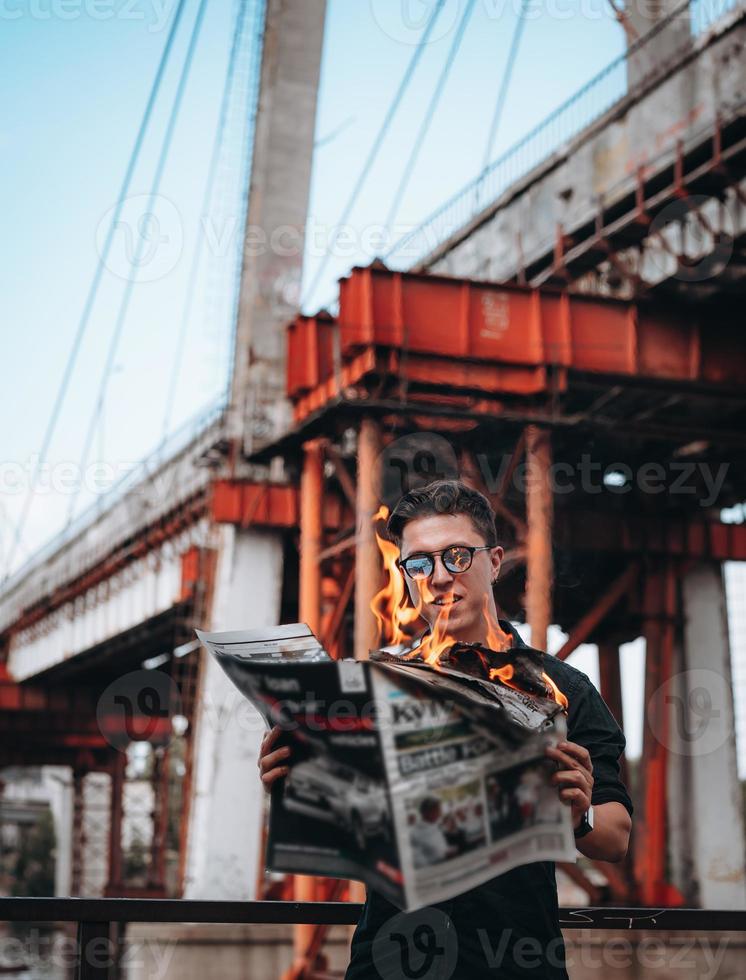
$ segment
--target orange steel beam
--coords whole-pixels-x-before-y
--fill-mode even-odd
[[[370,607],[371,602],[379,588],[381,562],[372,519],[380,506],[380,456],[382,449],[380,429],[374,419],[366,418],[361,423],[358,434],[356,537],[355,564],[355,626],[354,657],[359,660],[367,659],[370,651],[374,648],[378,638],[376,621]]]
[[[511,510],[503,501],[501,492],[492,493],[488,490],[476,464],[473,453],[463,452],[460,457],[460,467],[462,475],[486,496],[497,514],[513,526],[517,537],[521,541],[525,540],[527,529],[525,521]],[[522,433],[521,440],[525,437]]]
[[[621,525],[613,516],[599,511],[579,510],[563,513],[561,524],[557,527],[556,536],[559,544],[579,551],[588,550],[627,554],[670,556],[684,558],[706,558],[719,561],[746,561],[746,525],[724,524],[717,521],[668,519],[662,516],[648,517],[644,515],[627,516]]]
[[[321,550],[323,531],[322,501],[324,497],[323,448],[319,440],[312,440],[305,444],[300,487],[300,578],[299,611],[301,619],[318,635],[321,624],[321,583],[319,558]]]
[[[674,652],[675,622],[677,610],[675,565],[670,559],[659,566],[649,569],[645,585],[644,609],[647,617],[644,629],[646,644],[643,744],[638,798],[641,802],[641,812],[636,821],[635,872],[640,898],[643,903],[670,905],[680,904],[681,900],[673,887],[666,882],[667,820],[666,815],[666,789],[668,762],[667,747],[656,734],[667,731],[670,723],[669,706],[665,698],[654,695],[672,676]]]
[[[105,894],[115,896],[121,893],[123,875],[122,858],[122,829],[123,807],[123,792],[126,764],[126,755],[120,751],[114,754],[112,761],[110,795],[109,857],[109,871]]]
[[[226,480],[220,479],[212,483],[210,505],[210,517],[218,523],[232,523],[241,527],[256,526],[281,528],[298,526],[299,518],[299,505],[297,488],[291,485],[269,484],[253,481]]]
[[[525,428],[521,433],[517,442],[506,470],[502,477],[496,496],[500,499],[504,497],[515,473],[516,467],[525,453]]]
[[[572,630],[567,639],[556,655],[559,660],[566,660],[582,643],[586,642],[608,613],[635,582],[639,574],[639,563],[633,562],[615,579],[606,591],[579,621]]]
[[[326,648],[336,646],[337,637],[342,624],[343,618],[352,596],[355,584],[355,568],[353,564],[348,572],[335,606],[329,619],[324,638]]]
[[[320,555],[323,535],[324,457],[322,440],[311,440],[304,445],[302,471],[300,485],[300,557],[299,618],[319,637],[321,629],[321,601],[322,597]],[[312,946],[316,927],[309,924],[299,924],[294,927],[294,946],[295,958],[292,975],[302,976],[304,971],[313,965],[307,958],[307,952]],[[294,900],[299,901],[314,901],[316,897],[316,881],[314,877],[297,874],[294,878]]]
[[[526,508],[527,515],[526,546],[527,577],[526,584],[526,617],[531,629],[531,645],[539,649],[546,649],[548,628],[551,622],[552,611],[553,562],[552,557],[553,525],[553,497],[550,476],[552,454],[550,432],[535,426],[527,426],[526,431],[526,455],[527,463]]]
[[[336,476],[339,482],[347,502],[354,513],[356,506],[356,489],[355,484],[348,471],[342,458],[333,444],[328,439],[325,443],[325,452],[327,457],[333,465]]]
[[[624,302],[514,286],[496,285],[431,275],[392,272],[380,267],[355,268],[340,284],[340,312],[338,321],[322,323],[328,346],[336,336],[341,354],[341,367],[327,354],[320,353],[319,324],[314,318],[304,318],[302,331],[296,322],[290,326],[287,389],[295,404],[296,420],[318,410],[368,373],[381,370],[380,350],[403,355],[389,368],[406,380],[488,392],[494,397],[502,393],[525,394],[549,393],[547,368],[553,368],[553,391],[562,370],[674,381],[737,386],[743,374],[746,354],[735,354],[728,337],[737,326],[736,321],[714,324],[693,305]],[[300,380],[297,365],[316,365]]]
[[[598,643],[598,656],[601,694],[620,727],[624,732],[624,720],[619,642],[611,640],[605,640]],[[602,869],[610,883],[616,900],[626,902],[633,897],[635,889],[634,874],[634,841],[630,840],[627,854],[619,866],[601,864]],[[625,786],[630,787],[629,770],[625,748],[619,760],[620,776]],[[614,873],[619,881],[614,883],[611,877]]]
[[[373,521],[381,501],[381,454],[383,446],[380,428],[376,421],[370,418],[364,418],[358,430],[356,509],[355,588],[354,603],[354,657],[358,660],[368,659],[370,650],[374,648],[378,640],[378,631],[376,621],[371,609],[371,603],[380,586],[381,562]],[[351,880],[349,887],[349,901],[365,901],[365,888],[362,882]]]

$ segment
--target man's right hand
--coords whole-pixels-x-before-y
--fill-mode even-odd
[[[264,735],[260,748],[258,766],[262,783],[265,791],[269,792],[275,781],[287,775],[289,768],[287,761],[290,755],[290,748],[286,746],[277,749],[273,748],[282,730],[279,726],[275,726]]]

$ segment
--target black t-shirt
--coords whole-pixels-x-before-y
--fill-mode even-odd
[[[509,980],[531,977],[543,980],[567,980],[564,949],[559,922],[555,867],[553,862],[537,862],[519,867],[449,901],[418,912],[405,914],[373,890],[368,889],[367,899],[352,941],[351,960],[344,980],[397,980],[421,976],[429,980]],[[545,671],[568,698],[568,739],[586,747],[591,755],[594,775],[593,805],[618,800],[632,814],[632,803],[620,777],[619,758],[625,747],[625,737],[599,693],[584,673],[547,654]],[[511,624],[501,620],[499,625],[513,636],[515,646],[526,646]]]

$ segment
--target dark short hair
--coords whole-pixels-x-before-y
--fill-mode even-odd
[[[440,808],[441,804],[440,800],[435,797],[426,797],[420,802],[419,811],[421,816],[424,817],[428,812],[432,812],[435,808]]]
[[[387,522],[387,532],[392,541],[400,548],[404,528],[409,521],[422,516],[446,514],[466,514],[471,520],[475,528],[489,547],[497,546],[497,536],[495,524],[495,514],[488,500],[482,493],[457,480],[439,480],[430,483],[425,486],[411,490],[402,496],[391,512]]]

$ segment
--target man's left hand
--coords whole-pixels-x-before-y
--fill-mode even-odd
[[[551,776],[551,782],[559,788],[559,795],[562,802],[571,807],[573,828],[577,829],[583,817],[591,805],[591,800],[594,782],[592,761],[588,750],[581,745],[568,741],[562,741],[555,747],[547,747],[546,755],[558,764],[558,770]]]

